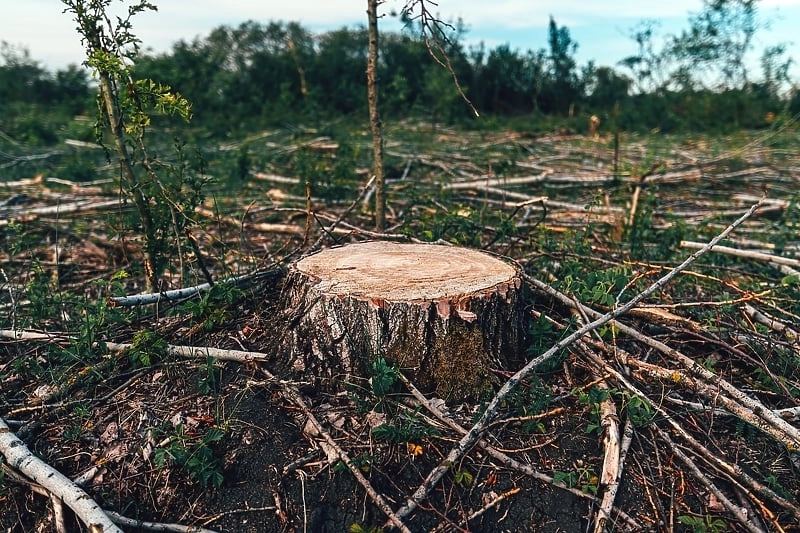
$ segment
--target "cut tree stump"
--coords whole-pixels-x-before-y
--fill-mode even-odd
[[[283,291],[283,304],[289,315],[280,341],[282,357],[295,378],[305,379],[330,390],[340,390],[355,378],[369,378],[373,361],[380,357],[397,366],[420,388],[448,400],[473,398],[490,387],[497,369],[512,369],[520,364],[525,333],[525,323],[520,293],[521,273],[517,265],[486,253],[464,248],[437,245],[384,242],[366,242],[327,249],[301,259],[289,268]]]

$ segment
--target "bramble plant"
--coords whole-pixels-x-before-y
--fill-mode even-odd
[[[65,11],[73,15],[86,52],[86,65],[92,69],[99,84],[97,134],[98,140],[102,145],[102,131],[110,131],[119,162],[121,190],[135,205],[145,240],[145,248],[143,260],[147,289],[151,291],[159,287],[158,281],[168,262],[170,241],[174,239],[179,253],[186,229],[193,224],[190,214],[203,198],[199,193],[204,180],[188,179],[183,166],[170,168],[148,154],[145,136],[154,114],[177,115],[188,121],[191,116],[191,104],[168,86],[149,79],[135,79],[130,63],[138,53],[139,40],[132,32],[131,19],[137,14],[158,9],[154,4],[141,0],[128,5],[126,17],[117,17],[115,24],[109,15],[111,0],[62,0],[66,7]],[[172,173],[172,181],[167,181],[162,173],[168,176]]]

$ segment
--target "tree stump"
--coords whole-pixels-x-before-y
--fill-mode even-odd
[[[284,285],[283,304],[290,314],[281,342],[286,364],[296,376],[336,389],[356,377],[369,378],[372,364],[378,356],[397,366],[421,389],[447,400],[473,398],[490,387],[493,379],[491,369],[511,369],[521,361],[525,330],[525,323],[520,295],[521,279],[519,267],[489,254],[464,248],[427,244],[412,244],[385,242],[367,242],[327,249],[301,259],[291,266]]]

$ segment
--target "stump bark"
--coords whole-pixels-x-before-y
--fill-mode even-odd
[[[491,386],[494,369],[513,369],[521,362],[525,331],[521,294],[521,274],[517,265],[483,252],[462,248],[436,245],[383,242],[367,242],[327,249],[301,259],[290,267],[283,290],[283,304],[289,315],[282,341],[282,355],[295,378],[310,379],[330,389],[337,389],[356,377],[369,378],[372,363],[378,356],[397,366],[421,389],[448,400],[473,398]]]

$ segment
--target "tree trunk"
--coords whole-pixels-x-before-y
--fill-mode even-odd
[[[385,224],[385,213],[386,207],[384,165],[384,149],[382,127],[379,111],[378,98],[378,79],[377,75],[379,34],[378,29],[378,16],[377,12],[379,0],[368,0],[368,29],[369,41],[368,48],[367,83],[369,118],[373,148],[373,171],[375,178],[375,224],[377,232],[383,232]]]
[[[283,291],[283,304],[287,314],[286,329],[282,334],[280,358],[294,378],[312,381],[327,390],[335,391],[354,379],[369,377],[372,362],[379,356],[397,366],[421,388],[449,400],[474,398],[491,386],[493,369],[511,369],[520,363],[525,331],[520,291],[522,274],[517,266],[485,253],[463,248],[423,244],[404,244],[385,242],[368,242],[324,250],[299,260],[290,267]]]

